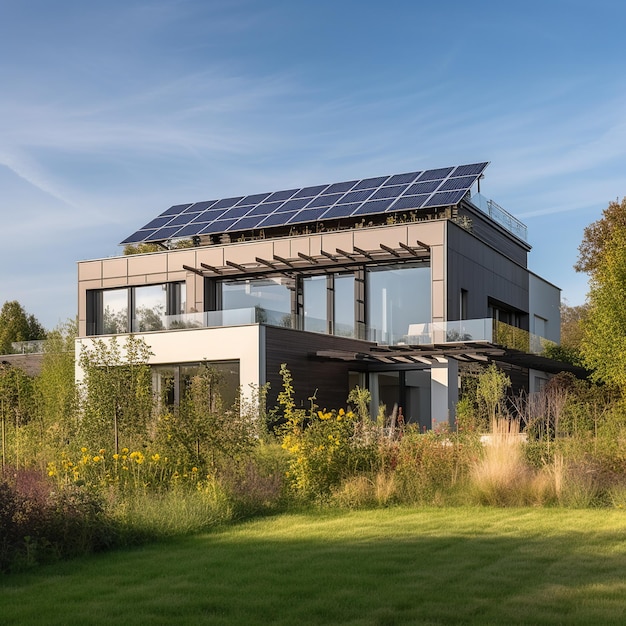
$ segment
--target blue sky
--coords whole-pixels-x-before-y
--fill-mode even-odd
[[[530,268],[561,287],[568,304],[582,304],[587,288],[586,277],[573,271],[584,227],[598,219],[609,201],[626,195],[626,38],[626,4],[620,1],[528,0],[522,3],[450,0],[446,2],[341,0],[196,0],[140,1],[0,0],[0,208],[3,236],[0,252],[0,302],[17,299],[49,329],[76,315],[76,261],[121,254],[118,242],[173,204],[472,162],[491,161],[481,191],[529,226]]]

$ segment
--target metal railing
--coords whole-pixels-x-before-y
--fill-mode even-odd
[[[471,202],[484,213],[493,220],[524,241],[528,238],[527,226],[509,213],[494,201],[485,197],[481,193],[477,193],[471,197]]]

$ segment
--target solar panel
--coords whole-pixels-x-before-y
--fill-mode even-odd
[[[457,166],[349,181],[193,203],[174,205],[120,243],[160,242],[183,237],[255,230],[323,220],[338,220],[364,215],[389,214],[394,212],[458,204],[487,167],[487,162]]]
[[[339,193],[344,193],[352,189],[356,183],[360,181],[354,180],[355,181],[350,181],[332,184],[326,190],[326,194]]]
[[[244,197],[236,197],[234,198],[229,198],[221,200],[218,201],[214,206],[214,208],[228,208],[232,207]]]

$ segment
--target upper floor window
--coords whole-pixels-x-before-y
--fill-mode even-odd
[[[186,291],[184,282],[173,282],[161,284],[105,290],[94,290],[87,293],[87,335],[114,334],[161,330],[167,327],[167,316],[180,314],[185,312]]]
[[[284,326],[290,326],[291,322],[294,280],[287,277],[271,277],[269,278],[256,278],[241,280],[223,280],[216,283],[216,294],[215,309],[225,311],[244,309],[255,309],[254,319],[258,322]]]
[[[382,343],[393,344],[403,340],[409,332],[409,325],[430,322],[432,317],[431,308],[431,273],[429,263],[411,266],[396,264],[376,267],[368,269],[366,277],[366,292],[367,322],[371,339]]]

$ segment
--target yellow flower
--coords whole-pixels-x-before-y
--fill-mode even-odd
[[[129,449],[125,447],[121,450],[122,454],[128,454],[129,450]]]
[[[154,462],[158,462],[160,459],[160,455],[158,453],[154,453],[156,454],[152,455],[151,460]]]
[[[198,468],[196,467],[192,467],[192,470],[191,471],[195,473],[198,472]]]
[[[345,412],[343,408],[340,408],[338,414],[340,416],[346,415],[345,414]]]
[[[116,453],[113,455],[113,459],[116,460],[118,460],[120,457],[120,455]]]
[[[100,449],[99,452],[100,455],[104,455],[105,453],[105,449]]]
[[[81,451],[83,454],[87,452],[87,448],[85,447],[83,447],[82,446]]]
[[[94,456],[93,458],[93,462],[96,463],[98,463],[101,459],[101,457],[99,456]]]

